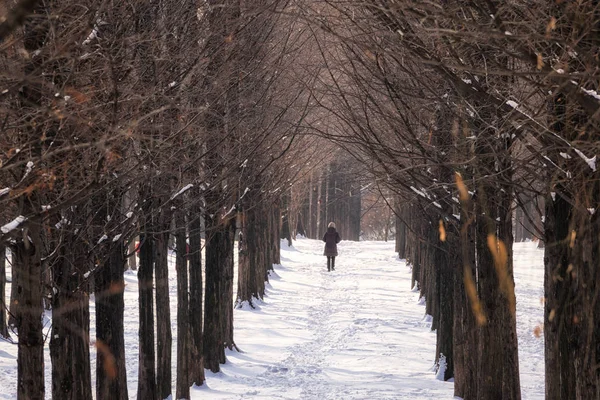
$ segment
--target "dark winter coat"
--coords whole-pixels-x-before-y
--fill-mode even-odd
[[[338,255],[337,249],[337,245],[341,240],[340,236],[334,227],[329,227],[323,237],[323,242],[325,242],[324,255],[330,257],[334,257]]]

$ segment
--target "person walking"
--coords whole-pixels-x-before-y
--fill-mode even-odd
[[[329,272],[335,270],[335,258],[338,254],[337,249],[337,245],[341,240],[340,236],[336,230],[335,223],[333,222],[329,222],[327,230],[323,237],[323,243],[325,241],[324,254],[327,258],[327,266]]]

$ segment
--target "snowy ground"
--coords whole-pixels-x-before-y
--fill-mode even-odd
[[[276,266],[276,275],[272,277],[265,300],[256,310],[235,310],[235,340],[242,352],[227,352],[228,362],[217,375],[207,372],[206,387],[192,390],[192,399],[452,399],[453,384],[437,380],[432,367],[435,350],[435,336],[415,293],[410,291],[410,269],[393,255],[393,243],[375,242],[342,242],[335,272],[327,273],[321,242],[303,239],[295,242],[293,248],[282,250],[282,266]],[[524,399],[544,399],[543,338],[534,336],[534,328],[542,323],[543,311],[540,300],[543,294],[542,252],[532,243],[515,244],[515,266],[522,389]],[[135,398],[137,382],[137,280],[134,273],[127,273],[125,324],[128,385],[130,398]],[[16,395],[16,345],[0,340],[0,399],[14,399]],[[172,315],[175,316],[176,302],[175,271],[171,270]],[[46,388],[50,389],[50,359],[46,350]],[[176,340],[176,320],[173,320],[173,335]],[[95,352],[91,353],[95,366]]]

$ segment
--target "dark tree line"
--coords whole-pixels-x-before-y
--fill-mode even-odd
[[[308,151],[298,123],[306,113],[302,86],[282,73],[300,48],[286,27],[295,20],[279,12],[286,5],[281,1],[242,2],[238,1],[113,3],[57,0],[44,2],[22,1],[6,9],[9,17],[0,28],[0,101],[2,132],[0,163],[2,253],[9,248],[12,276],[11,304],[1,303],[0,335],[18,341],[18,399],[42,399],[50,391],[53,398],[91,399],[93,395],[90,362],[90,344],[97,350],[95,399],[129,399],[125,365],[124,306],[124,270],[133,264],[137,271],[139,290],[139,351],[137,399],[189,398],[191,385],[203,385],[205,367],[216,372],[225,361],[225,348],[235,348],[233,333],[234,247],[240,246],[239,303],[264,296],[264,286],[273,263],[279,263],[280,206],[301,166],[289,166],[289,156],[302,160]],[[44,372],[42,318],[45,306],[53,312],[49,341],[52,370],[52,388],[44,388]],[[169,253],[174,251],[177,286],[177,315],[171,315],[169,285]],[[96,338],[90,337],[90,297],[95,301]],[[0,264],[0,298],[4,301],[6,257]],[[177,333],[171,331],[171,319],[177,318]],[[176,377],[170,372],[176,362]]]
[[[455,378],[455,394],[466,399],[520,399],[512,250],[515,233],[520,241],[535,236],[543,240],[545,251],[545,298],[546,394],[548,398],[599,398],[600,384],[597,327],[599,305],[594,300],[599,276],[596,256],[598,189],[596,162],[599,108],[598,91],[598,37],[599,6],[597,1],[569,2],[425,2],[376,0],[355,2],[324,1],[306,8],[315,12],[318,48],[327,75],[312,92],[328,124],[309,124],[315,134],[331,138],[351,152],[398,197],[393,208],[397,215],[397,251],[412,266],[413,282],[427,301],[426,312],[432,316],[438,339],[436,360],[446,363],[445,379]]]

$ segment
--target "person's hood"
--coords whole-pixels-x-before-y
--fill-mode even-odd
[[[336,229],[333,227],[328,227],[327,230],[328,233],[332,233],[336,232]]]

